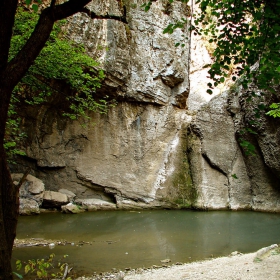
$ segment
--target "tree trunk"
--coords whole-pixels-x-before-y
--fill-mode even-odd
[[[12,31],[18,0],[0,0],[0,280],[6,280],[13,279],[12,269],[10,264],[13,244],[14,239],[16,235],[16,228],[18,216],[19,201],[18,194],[18,187],[13,185],[7,163],[4,146],[4,139],[7,116],[12,92],[13,89],[26,73],[44,46],[52,29],[54,22],[68,17],[79,11],[83,11],[88,13],[88,10],[81,10],[92,0],[70,0],[59,5],[55,5],[56,0],[52,0],[52,5],[42,11],[38,22],[33,32],[27,42],[15,57],[8,62],[8,55],[11,41]],[[91,18],[110,19],[120,20],[126,24],[125,12],[123,16],[99,16],[94,13],[90,13]]]
[[[18,201],[17,188],[13,185],[7,165],[4,148],[2,144],[0,147],[0,212],[0,274],[0,279],[3,280],[13,279],[11,264],[11,258],[12,250],[14,239],[16,235],[16,229],[18,214]]]
[[[12,269],[10,264],[11,258],[12,250],[14,239],[16,235],[16,228],[18,216],[18,209],[19,205],[18,194],[18,188],[14,186],[12,181],[7,163],[5,151],[3,144],[4,135],[5,131],[5,124],[7,119],[7,115],[9,103],[11,95],[11,90],[3,88],[3,82],[0,77],[0,280],[6,280],[13,279]]]

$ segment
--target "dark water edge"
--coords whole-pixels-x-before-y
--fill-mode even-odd
[[[36,258],[45,258],[54,252],[57,258],[61,258],[67,253],[67,262],[73,265],[75,270],[81,275],[89,275],[95,272],[109,271],[113,268],[119,269],[143,267],[161,264],[160,260],[171,259],[172,263],[181,262],[187,262],[226,255],[234,251],[245,253],[252,252],[275,243],[280,243],[280,214],[251,212],[212,211],[206,212],[175,210],[155,210],[151,211],[111,211],[89,212],[73,215],[57,213],[47,213],[36,216],[26,217],[20,217],[18,225],[17,238],[65,239],[75,245],[57,246],[53,249],[47,247],[33,247],[14,249],[13,254],[13,264],[17,259],[26,260]],[[78,245],[79,241],[91,242],[91,245]]]

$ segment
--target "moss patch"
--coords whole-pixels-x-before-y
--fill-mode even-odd
[[[172,202],[176,204],[179,208],[190,208],[194,205],[196,201],[198,196],[197,191],[193,184],[192,180],[191,171],[188,158],[186,152],[184,152],[182,158],[181,157],[182,163],[179,167],[174,173],[172,177],[172,182],[174,194]],[[185,151],[185,146],[184,149]]]

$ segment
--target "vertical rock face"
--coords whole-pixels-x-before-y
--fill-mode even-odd
[[[250,209],[260,211],[273,211],[280,212],[280,205],[279,201],[280,195],[280,170],[279,166],[280,160],[280,120],[267,117],[263,112],[260,119],[254,117],[258,102],[268,105],[274,102],[280,102],[276,95],[272,96],[266,93],[266,100],[257,99],[251,102],[246,102],[247,96],[238,85],[232,85],[232,89],[224,92],[231,83],[229,79],[222,87],[214,89],[213,93],[214,97],[206,94],[207,82],[212,82],[208,77],[206,65],[212,62],[208,50],[209,45],[200,36],[193,36],[191,42],[190,79],[190,90],[187,102],[189,112],[194,116],[188,130],[188,154],[193,182],[193,186],[197,192],[197,198],[193,206],[202,209]],[[243,140],[255,146],[256,150],[255,155],[247,155],[245,150],[239,145]],[[248,128],[257,133],[255,134],[248,133]],[[251,125],[252,121],[256,124]]]
[[[96,58],[106,73],[105,83],[97,94],[117,99],[117,105],[109,110],[106,115],[90,114],[91,120],[84,129],[79,122],[63,119],[51,105],[41,106],[36,116],[25,119],[25,126],[29,136],[26,151],[29,162],[25,160],[24,164],[33,164],[34,173],[43,180],[47,189],[56,191],[61,188],[65,188],[75,193],[78,199],[89,198],[96,198],[115,202],[119,208],[143,207],[173,207],[180,201],[185,204],[189,203],[185,191],[191,193],[188,174],[185,169],[188,164],[186,160],[186,128],[190,118],[185,114],[186,101],[189,90],[188,69],[189,47],[175,48],[175,43],[182,41],[182,30],[177,30],[171,35],[163,34],[163,29],[170,23],[177,19],[188,16],[189,11],[188,6],[178,2],[171,6],[168,1],[160,1],[153,3],[150,11],[146,14],[141,7],[143,1],[101,1],[95,0],[88,7],[92,12],[102,15],[107,14],[122,15],[126,9],[127,24],[114,20],[92,20],[85,14],[77,14],[70,20],[66,29],[69,37],[78,42],[83,42],[90,56]],[[181,42],[188,46],[188,39]]]
[[[33,173],[44,182],[47,190],[55,191],[66,189],[76,194],[76,201],[90,209],[99,209],[102,204],[115,209],[145,208],[191,206],[201,209],[248,209],[280,212],[280,129],[279,120],[273,120],[263,116],[258,121],[259,125],[253,128],[259,135],[241,134],[253,118],[255,105],[246,103],[246,96],[240,90],[222,93],[212,98],[205,93],[207,86],[207,71],[202,67],[212,61],[201,39],[192,38],[192,58],[189,57],[189,40],[181,36],[188,34],[188,30],[177,30],[172,34],[162,34],[163,29],[170,23],[189,15],[189,7],[176,0],[171,6],[168,0],[153,2],[150,12],[145,13],[141,7],[142,1],[135,1],[94,0],[87,8],[96,14],[126,15],[127,24],[114,20],[91,19],[87,14],[77,14],[71,19],[66,27],[67,37],[84,44],[89,55],[98,60],[107,74],[102,87],[97,93],[98,96],[117,99],[117,105],[109,109],[108,113],[103,115],[91,113],[86,127],[82,127],[79,121],[71,121],[62,117],[57,109],[59,103],[64,101],[61,96],[54,97],[52,104],[40,106],[36,112],[33,108],[26,110],[27,115],[23,122],[28,135],[24,149],[27,155],[23,160],[18,171],[28,165],[33,167]],[[239,144],[240,138],[254,144],[256,148],[256,156],[247,156]],[[266,102],[280,102],[268,96]],[[178,42],[185,44],[184,48],[174,46]],[[192,69],[189,74],[189,61]],[[96,200],[100,205],[93,205]]]
[[[70,38],[83,43],[91,56],[97,59],[106,73],[105,85],[101,91],[109,95],[114,95],[120,99],[164,105],[172,104],[181,108],[185,108],[189,87],[188,72],[189,48],[176,48],[174,43],[181,42],[188,46],[188,39],[182,40],[182,34],[187,30],[176,30],[173,35],[163,33],[164,28],[170,23],[189,15],[189,8],[186,4],[178,3],[170,5],[169,1],[160,1],[153,3],[149,12],[145,12],[141,6],[143,1],[92,1],[88,7],[93,12],[103,15],[107,14],[121,16],[126,12],[128,24],[113,20],[90,20],[86,14],[76,14],[69,23],[68,29]]]
[[[246,98],[246,94],[239,90],[237,93],[233,91],[224,93],[215,97],[207,104],[201,107],[189,128],[189,149],[190,163],[193,176],[193,182],[198,192],[198,198],[196,202],[196,207],[204,209],[251,209],[261,211],[280,211],[280,185],[279,180],[280,172],[279,165],[280,123],[279,119],[272,119],[264,115],[257,119],[257,124],[253,129],[258,134],[251,134],[245,133],[250,126],[249,124],[254,118],[255,110],[258,106],[253,102],[249,103],[243,102]],[[238,142],[243,140],[254,145],[256,149],[255,155],[246,155],[246,149],[240,149]]]

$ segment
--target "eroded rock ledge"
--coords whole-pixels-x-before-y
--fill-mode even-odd
[[[213,98],[203,95],[207,86],[206,71],[203,66],[212,60],[199,38],[192,40],[192,54],[190,58],[190,42],[188,38],[183,39],[186,48],[176,48],[174,44],[182,39],[182,32],[186,35],[188,30],[177,30],[171,35],[162,33],[163,29],[170,23],[189,14],[188,6],[176,0],[170,7],[167,0],[154,2],[149,13],[145,13],[141,8],[142,1],[132,1],[95,0],[88,6],[93,12],[121,15],[126,5],[128,24],[112,20],[92,20],[84,14],[77,14],[69,22],[66,28],[67,36],[78,42],[83,42],[89,55],[97,59],[106,73],[106,78],[97,95],[117,99],[117,105],[109,109],[106,115],[90,113],[91,120],[84,129],[78,121],[73,121],[63,118],[58,108],[65,102],[62,96],[52,96],[50,103],[37,107],[24,107],[23,128],[28,136],[22,147],[27,156],[20,159],[17,166],[12,168],[14,173],[23,173],[27,167],[33,168],[31,173],[44,182],[47,191],[43,196],[52,197],[63,188],[75,195],[70,200],[66,193],[59,195],[64,203],[58,202],[56,207],[64,207],[66,211],[106,209],[163,208],[178,208],[252,210],[280,212],[280,167],[279,163],[280,143],[280,119],[270,119],[263,115],[258,121],[258,125],[253,128],[259,135],[241,134],[252,120],[256,104],[246,102],[246,95],[237,84],[235,90],[223,93]],[[238,143],[241,137],[255,145],[257,154],[253,157],[247,155]],[[37,209],[33,199],[26,202],[31,207],[28,211],[36,213]],[[266,103],[279,102],[279,97],[267,95]],[[43,201],[41,192],[34,194],[39,204]],[[29,199],[23,194],[22,199]],[[43,204],[48,204],[47,198]]]

